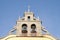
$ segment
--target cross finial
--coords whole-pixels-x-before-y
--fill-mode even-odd
[[[30,12],[30,6],[28,4],[28,12]]]
[[[20,15],[18,19],[20,20]]]

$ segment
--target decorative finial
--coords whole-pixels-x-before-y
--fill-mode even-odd
[[[30,6],[28,4],[28,12],[30,12]]]

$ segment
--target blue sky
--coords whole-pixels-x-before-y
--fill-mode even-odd
[[[31,8],[30,9],[33,13],[34,11],[35,17],[39,17],[38,16],[40,17],[40,21],[41,19],[43,23],[42,25],[49,31],[51,35],[55,37],[60,38],[60,0],[0,0],[0,37],[6,36],[11,29],[16,25],[16,22],[19,16],[22,17],[25,11],[27,11],[28,7],[29,4]]]

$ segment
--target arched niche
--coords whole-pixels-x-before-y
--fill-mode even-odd
[[[22,36],[27,36],[27,24],[22,24]]]
[[[36,32],[37,34],[36,29],[36,25],[35,24],[31,24],[31,36],[36,36]]]

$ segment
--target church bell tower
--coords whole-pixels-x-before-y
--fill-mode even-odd
[[[16,25],[14,26],[12,30],[9,31],[9,35],[5,36],[7,37],[0,38],[0,40],[57,40],[55,37],[51,36],[47,30],[42,26],[42,21],[38,18],[40,17],[37,18],[35,17],[33,12],[30,11],[30,7],[28,7],[28,11],[26,11],[25,10],[24,15],[21,19],[20,16],[16,22]],[[15,32],[16,32],[16,33],[15,34]]]
[[[16,23],[16,25],[13,29],[13,30],[10,31],[10,33],[16,31],[16,36],[41,36],[42,34],[42,29],[43,31],[48,33],[46,29],[45,31],[45,29],[42,25],[41,19],[40,21],[39,18],[35,18],[34,13],[30,11],[30,7],[28,5],[28,11],[26,12],[24,12],[24,16],[23,17],[18,19]]]

